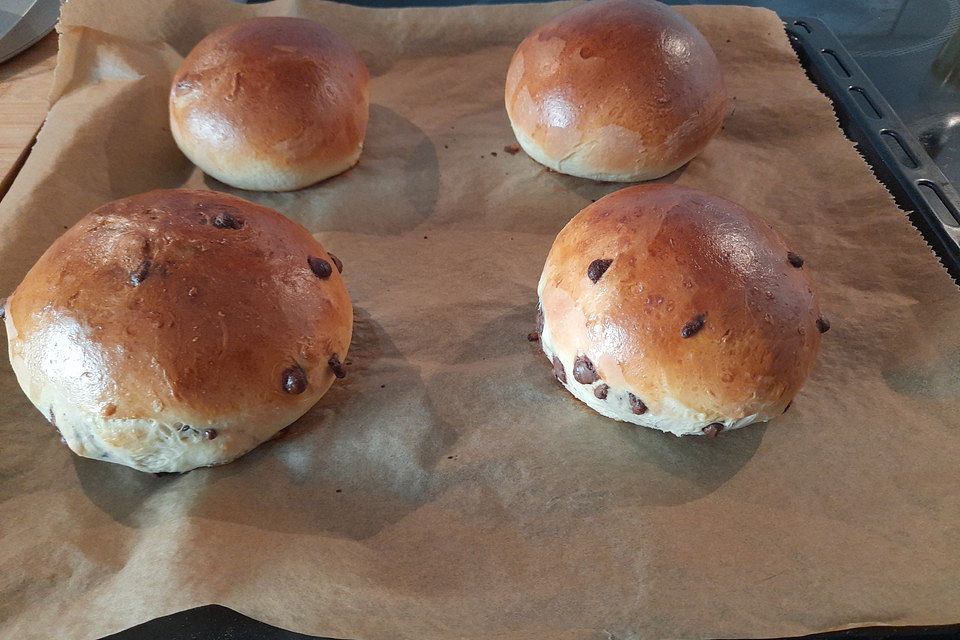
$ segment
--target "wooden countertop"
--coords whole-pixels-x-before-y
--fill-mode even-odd
[[[5,195],[24,162],[48,111],[48,97],[53,81],[53,72],[56,62],[58,41],[56,32],[52,32],[27,50],[0,65],[0,200]]]

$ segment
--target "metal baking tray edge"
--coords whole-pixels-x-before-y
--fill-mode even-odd
[[[899,206],[908,212],[909,219],[932,248],[956,283],[960,286],[960,196],[925,150],[830,29],[820,20],[807,17],[782,17],[789,38],[802,64],[818,88],[831,99],[841,126],[871,166],[879,180],[886,186]]]
[[[257,621],[233,610],[219,605],[207,605],[155,619],[104,638],[101,640],[334,640],[330,638],[321,638],[288,631]],[[869,627],[823,633],[807,636],[796,640],[953,640],[960,637],[960,625],[942,625],[937,626],[887,627]]]

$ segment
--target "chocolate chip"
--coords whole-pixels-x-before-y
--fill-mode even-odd
[[[601,400],[605,400],[607,398],[609,387],[607,384],[601,384],[594,388],[594,393],[595,397]]]
[[[681,338],[688,338],[694,335],[704,327],[706,314],[700,314],[685,324],[681,331]]]
[[[702,428],[702,432],[709,437],[716,437],[724,428],[724,424],[717,422],[708,425]]]
[[[589,279],[595,284],[604,274],[613,262],[613,259],[597,259],[590,263],[587,273]]]
[[[337,256],[330,252],[327,252],[329,257],[333,262],[337,269],[339,273],[343,273],[343,264],[341,260]]]
[[[564,367],[562,363],[558,357],[554,355],[553,360],[553,372],[557,379],[564,383],[566,382],[566,376]]]
[[[282,374],[282,387],[285,392],[291,394],[299,394],[304,392],[307,387],[307,377],[305,371],[298,365],[294,365],[284,370]]]
[[[536,329],[537,333],[542,335],[544,326],[544,317],[542,309],[538,308],[536,319]]]
[[[140,263],[140,264],[134,272],[130,274],[128,281],[129,284],[136,287],[144,281],[148,277],[152,262],[149,258]]]
[[[7,299],[3,297],[0,301],[0,321],[4,321],[6,316],[6,308],[5,310]]]
[[[527,336],[528,341],[533,342],[535,342],[539,340],[540,336],[538,332],[530,332]]]
[[[504,146],[503,151],[509,154],[513,155],[517,154],[520,150],[520,146],[513,144]]]
[[[345,377],[346,373],[337,354],[332,354],[328,360],[328,365],[331,369],[336,377],[337,378],[341,379]]]
[[[816,327],[820,333],[824,333],[828,331],[831,327],[830,323],[827,319],[821,316],[816,319]]]
[[[217,437],[218,433],[215,429],[206,429],[202,432],[202,436],[204,440],[212,440]]]
[[[630,406],[633,413],[637,415],[641,415],[647,412],[648,408],[638,397],[631,393],[629,393],[628,396]]]
[[[314,274],[321,279],[328,279],[332,274],[333,269],[330,264],[330,263],[323,259],[312,256],[308,258],[308,265]]]
[[[213,220],[212,223],[214,227],[222,229],[232,229],[236,230],[242,228],[244,224],[243,220],[228,212],[221,212],[216,215]]]
[[[578,355],[574,362],[573,373],[574,379],[581,384],[591,384],[600,379],[591,360],[586,355]]]
[[[804,259],[799,255],[792,252],[787,252],[787,260],[793,267],[798,268],[802,267],[804,263]]]

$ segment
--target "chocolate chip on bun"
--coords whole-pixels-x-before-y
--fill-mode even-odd
[[[42,255],[4,305],[10,360],[20,385],[33,404],[55,425],[73,452],[151,472],[177,472],[229,462],[267,440],[313,407],[342,371],[352,332],[352,305],[340,274],[340,263],[307,230],[271,209],[213,191],[161,190],[111,202],[84,216]]]
[[[600,0],[572,8],[532,32],[518,47],[508,69],[505,92],[506,109],[518,143],[534,160],[558,172],[603,181],[639,181],[658,178],[678,168],[700,153],[721,127],[726,108],[726,95],[722,75],[715,54],[700,32],[677,11],[654,0]]]
[[[821,315],[817,293],[807,265],[793,246],[766,221],[738,204],[704,192],[675,185],[634,186],[610,194],[582,210],[559,232],[546,261],[538,287],[540,342],[558,380],[577,398],[605,416],[680,435],[692,434],[709,436],[779,416],[785,411],[814,366],[821,338],[830,325]]]

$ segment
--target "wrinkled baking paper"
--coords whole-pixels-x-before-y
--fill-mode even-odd
[[[717,52],[731,97],[725,128],[700,157],[665,179],[717,193],[758,211],[787,235],[819,281],[825,315],[832,321],[812,377],[783,418],[714,439],[676,437],[604,419],[559,387],[527,333],[533,329],[538,275],[555,234],[582,206],[621,187],[550,173],[521,153],[504,152],[514,141],[502,103],[505,74],[512,51],[525,34],[569,4],[382,10],[291,0],[249,7],[216,0],[69,1],[64,9],[53,106],[34,150],[0,209],[0,291],[9,292],[48,245],[86,212],[108,201],[154,188],[188,186],[227,191],[270,206],[309,228],[341,258],[357,316],[348,374],[285,436],[224,467],[163,478],[72,455],[21,392],[5,358],[0,365],[0,637],[90,639],[199,604],[218,603],[297,632],[361,640],[695,638],[800,634],[855,625],[941,623],[960,621],[960,292],[840,130],[828,101],[804,76],[776,15],[766,10],[735,7],[683,7]],[[373,75],[370,125],[359,167],[312,188],[285,194],[241,192],[201,175],[176,149],[167,127],[166,100],[170,75],[191,46],[216,27],[253,15],[301,15],[320,20],[346,36],[361,52]]]

